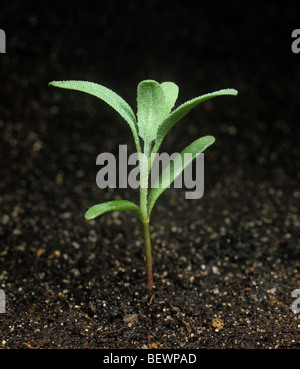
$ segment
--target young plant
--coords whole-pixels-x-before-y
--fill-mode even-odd
[[[117,111],[130,126],[134,139],[137,152],[139,156],[140,182],[140,202],[139,206],[130,201],[124,200],[111,201],[92,206],[84,215],[87,220],[93,219],[109,211],[134,211],[141,222],[143,228],[146,260],[147,284],[149,291],[154,288],[153,280],[151,243],[149,229],[149,221],[152,209],[159,196],[163,193],[190,163],[194,159],[215,141],[214,137],[210,136],[199,138],[193,142],[180,153],[183,163],[180,169],[174,166],[174,160],[169,164],[159,176],[158,186],[149,190],[149,176],[155,156],[158,152],[163,140],[172,127],[192,109],[204,101],[222,95],[237,95],[237,91],[233,89],[224,89],[197,97],[172,110],[178,97],[179,88],[175,83],[169,82],[159,83],[153,80],[144,80],[138,84],[137,93],[137,118],[129,105],[118,94],[103,86],[95,83],[83,81],[54,81],[49,84],[51,86],[84,92],[98,97]],[[189,160],[183,160],[185,153],[190,153]],[[170,174],[166,182],[164,174],[166,170]],[[142,149],[140,138],[144,143]]]

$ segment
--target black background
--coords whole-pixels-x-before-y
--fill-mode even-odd
[[[98,140],[115,140],[111,147],[131,140],[129,131],[120,118],[95,99],[66,92],[61,97],[59,108],[65,112],[54,115],[44,115],[47,127],[42,134],[38,115],[45,109],[55,105],[55,96],[61,93],[47,87],[49,80],[80,79],[98,82],[114,90],[127,100],[135,111],[136,101],[136,85],[141,79],[172,80],[180,86],[179,103],[198,95],[222,88],[232,87],[239,91],[238,98],[221,98],[215,101],[211,112],[200,108],[174,130],[168,150],[175,140],[174,149],[178,150],[202,133],[214,134],[218,141],[215,147],[220,148],[220,156],[233,155],[225,171],[241,162],[248,162],[251,168],[272,170],[271,166],[278,165],[294,176],[296,171],[295,162],[299,155],[298,143],[299,129],[297,125],[299,93],[299,55],[291,52],[291,32],[298,27],[296,11],[293,3],[275,4],[247,1],[242,2],[144,1],[99,1],[69,2],[1,1],[0,23],[7,36],[7,54],[1,54],[1,115],[4,122],[7,115],[14,120],[22,120],[25,130],[30,129],[48,137],[55,134],[58,129],[69,131],[79,130],[98,136]],[[113,124],[112,131],[102,123],[107,118],[120,122]],[[2,164],[10,165],[8,150],[3,153]],[[185,135],[186,127],[193,125],[192,134]],[[67,118],[72,112],[77,118]],[[235,133],[231,137],[232,125]],[[68,144],[62,139],[61,145]]]

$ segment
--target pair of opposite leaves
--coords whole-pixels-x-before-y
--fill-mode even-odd
[[[164,82],[160,84],[153,80],[146,80],[139,83],[137,91],[137,112],[138,122],[133,111],[126,101],[113,91],[103,86],[96,83],[83,81],[54,81],[49,84],[52,86],[84,92],[95,96],[101,99],[116,110],[128,123],[134,136],[136,144],[139,136],[149,144],[153,141],[157,141],[159,147],[168,132],[172,127],[176,123],[193,108],[204,101],[222,95],[236,95],[237,91],[233,89],[224,89],[203,95],[190,100],[180,106],[176,109],[172,111],[178,96],[179,88],[174,82]]]

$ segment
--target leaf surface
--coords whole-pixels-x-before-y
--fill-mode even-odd
[[[170,113],[173,108],[178,97],[179,89],[177,85],[175,83],[171,82],[164,82],[160,84],[163,90],[165,99],[165,116],[166,116]]]
[[[165,136],[176,123],[187,114],[190,110],[194,108],[202,102],[215,97],[225,95],[237,95],[237,91],[233,89],[223,89],[218,91],[210,93],[200,96],[188,101],[181,105],[165,118],[161,125],[159,127],[157,134],[157,140],[156,148],[157,150]]]
[[[87,210],[85,214],[85,219],[89,220],[94,219],[99,216],[110,211],[135,211],[139,218],[141,217],[141,213],[139,208],[137,205],[130,201],[124,200],[114,200],[116,201],[111,201],[92,206],[92,207]]]
[[[50,86],[79,91],[95,96],[99,98],[105,102],[118,112],[125,120],[129,125],[133,133],[136,142],[137,144],[138,138],[138,132],[136,119],[135,115],[133,111],[127,102],[121,97],[113,91],[108,88],[96,83],[84,81],[78,81],[71,80],[67,81],[53,81],[49,83]]]
[[[149,217],[155,203],[158,198],[174,181],[193,160],[208,147],[214,143],[215,138],[211,136],[205,136],[196,140],[184,149],[179,155],[181,156],[182,163],[181,167],[174,165],[174,161],[171,161],[162,172],[158,178],[156,182],[150,192],[148,202],[148,213]],[[187,153],[193,154],[188,156],[188,160],[184,160],[184,154]],[[165,176],[165,173],[170,173],[170,176]],[[164,180],[162,179],[167,177],[168,181]]]
[[[146,80],[139,83],[137,91],[137,100],[138,112],[137,110],[139,136],[148,144],[156,139],[157,131],[158,127],[164,119],[166,110],[164,93],[163,89],[159,83],[153,80]]]

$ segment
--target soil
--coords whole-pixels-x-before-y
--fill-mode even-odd
[[[145,4],[129,0],[116,2],[85,2],[85,6],[73,3],[72,8],[61,2],[1,2],[0,23],[7,35],[7,53],[1,55],[0,125],[1,129],[0,228],[0,288],[6,292],[6,314],[0,314],[0,347],[5,348],[187,348],[300,348],[299,315],[292,312],[292,291],[300,287],[300,199],[298,102],[300,95],[299,55],[292,53],[290,33],[295,28],[293,7],[262,4],[257,8],[250,3],[221,5],[217,14],[213,5],[191,7],[150,1]],[[201,200],[185,200],[184,189],[168,189],[158,201],[151,218],[151,235],[153,246],[155,291],[152,295],[147,292],[142,232],[136,217],[130,213],[110,213],[94,221],[85,221],[82,216],[87,208],[97,203],[120,198],[138,202],[138,194],[135,190],[114,189],[100,190],[96,185],[96,156],[102,152],[117,153],[119,144],[128,144],[128,151],[135,151],[128,126],[105,104],[90,96],[47,87],[50,80],[83,79],[98,82],[115,90],[135,108],[136,83],[147,78],[175,81],[180,87],[179,103],[208,91],[230,87],[239,90],[238,97],[221,97],[202,104],[173,129],[162,149],[170,152],[180,151],[193,140],[205,134],[215,135],[216,143],[205,153],[205,193]]]

